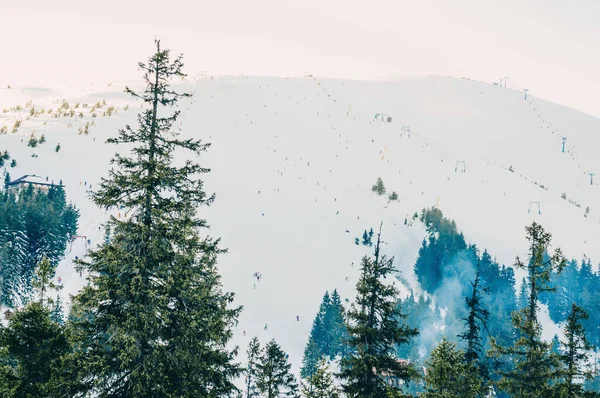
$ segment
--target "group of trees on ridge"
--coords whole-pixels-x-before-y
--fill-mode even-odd
[[[76,234],[79,211],[72,204],[67,203],[64,188],[60,185],[50,186],[47,192],[39,191],[30,185],[19,191],[5,189],[0,191],[0,305],[11,307],[29,301],[32,293],[35,266],[46,256],[53,269],[64,256],[66,243]]]
[[[143,92],[127,91],[146,104],[135,129],[128,125],[108,142],[133,146],[130,155],[115,155],[112,168],[92,198],[99,207],[125,209],[132,216],[127,219],[110,218],[107,239],[76,265],[87,270],[89,283],[74,298],[66,323],[58,322],[47,299],[54,288],[51,250],[36,260],[32,279],[33,299],[12,317],[7,326],[0,329],[0,397],[260,397],[359,398],[405,397],[414,394],[424,397],[485,397],[493,385],[499,393],[522,398],[598,396],[594,391],[585,390],[582,381],[592,377],[588,364],[590,348],[583,323],[589,314],[573,302],[566,317],[564,335],[558,348],[542,340],[537,305],[554,287],[553,280],[567,265],[559,249],[549,254],[550,236],[537,222],[525,228],[530,247],[526,262],[517,258],[516,267],[526,270],[528,289],[524,307],[510,310],[511,326],[492,325],[512,307],[494,308],[494,300],[488,300],[491,274],[514,288],[514,274],[485,257],[458,238],[432,233],[423,246],[439,254],[414,266],[424,290],[434,295],[453,273],[448,252],[454,250],[477,264],[463,294],[462,327],[448,328],[427,359],[424,372],[412,361],[398,354],[424,331],[412,325],[393,278],[397,271],[393,260],[381,252],[381,227],[372,246],[374,255],[362,257],[355,299],[346,310],[336,291],[326,296],[313,326],[303,370],[301,382],[297,383],[286,355],[275,340],[268,342],[262,350],[258,339],[251,339],[246,367],[236,362],[237,349],[229,345],[241,308],[233,306],[233,293],[224,292],[216,266],[218,255],[224,252],[216,238],[200,234],[209,225],[196,214],[199,207],[211,204],[215,196],[205,193],[200,175],[210,171],[191,160],[175,167],[172,162],[175,151],[205,152],[211,145],[196,139],[181,139],[172,129],[180,113],[167,111],[188,94],[175,92],[169,84],[172,77],[183,77],[181,57],[172,58],[156,41],[156,51],[146,63],[139,63],[147,86]],[[448,227],[437,214],[423,214],[424,224]],[[326,359],[340,358],[339,370],[331,370]],[[421,387],[417,393],[410,392],[413,383]],[[460,346],[451,341],[456,336],[464,343]],[[235,383],[245,375],[243,388]]]

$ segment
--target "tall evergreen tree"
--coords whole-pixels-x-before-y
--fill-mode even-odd
[[[512,369],[501,371],[502,378],[499,385],[511,395],[518,398],[539,398],[551,396],[553,390],[553,386],[559,375],[558,371],[559,364],[558,355],[550,351],[550,344],[541,339],[541,326],[537,317],[538,300],[540,293],[554,289],[549,283],[550,276],[552,271],[560,271],[565,264],[565,260],[558,248],[552,256],[546,256],[551,242],[551,234],[544,231],[541,225],[534,222],[531,226],[526,227],[527,237],[530,244],[528,266],[524,265],[517,256],[516,267],[528,270],[529,294],[529,299],[527,307],[513,314],[513,323],[518,339],[512,347],[503,347],[494,343],[494,354],[507,356],[515,364]]]
[[[47,271],[50,267],[48,259],[45,257],[36,270],[38,277],[35,293],[40,297],[40,301],[30,301],[21,311],[16,311],[10,319],[7,328],[0,328],[0,396],[8,398],[30,398],[59,396],[59,384],[58,371],[61,357],[68,352],[69,346],[62,326],[53,320],[49,306],[50,300],[44,300],[43,292],[48,295],[51,290],[57,290],[47,277],[39,275],[47,275]]]
[[[589,368],[588,361],[588,354],[592,347],[587,340],[585,330],[581,322],[589,317],[588,312],[573,303],[564,330],[565,340],[562,344],[563,351],[560,357],[562,368],[561,374],[562,382],[558,384],[557,388],[561,398],[576,398],[585,396],[582,381],[592,381],[594,372]]]
[[[417,330],[398,323],[406,317],[397,305],[398,299],[398,289],[392,284],[386,284],[382,280],[397,270],[393,267],[393,258],[388,259],[385,255],[380,255],[381,228],[374,249],[374,258],[363,257],[361,268],[361,277],[357,285],[357,295],[356,300],[348,314],[349,345],[356,351],[342,361],[342,369],[340,375],[344,392],[350,397],[372,398],[400,396],[402,392],[388,385],[381,376],[385,373],[406,383],[416,374],[414,367],[397,359],[395,353],[397,345],[406,343],[414,336],[418,334]]]
[[[463,320],[465,323],[466,328],[465,332],[457,336],[466,342],[467,346],[464,356],[466,362],[479,369],[481,375],[487,379],[487,374],[486,361],[480,361],[480,357],[484,355],[483,350],[483,340],[481,334],[481,329],[487,329],[487,321],[489,317],[489,312],[482,307],[482,301],[481,294],[483,290],[480,284],[480,271],[478,265],[476,271],[475,279],[472,283],[472,289],[471,296],[466,298],[466,303],[468,311],[468,315]]]
[[[218,254],[223,252],[218,246],[219,240],[200,236],[200,228],[207,228],[207,222],[196,215],[197,207],[213,203],[214,195],[206,196],[200,175],[210,171],[189,159],[179,164],[173,164],[175,153],[203,153],[210,145],[192,138],[182,139],[173,129],[181,111],[168,112],[181,99],[191,95],[178,93],[169,86],[172,79],[183,77],[181,56],[172,61],[169,51],[162,48],[156,40],[156,50],[147,63],[139,63],[146,86],[140,94],[127,88],[126,92],[143,102],[144,109],[138,116],[138,129],[127,126],[107,142],[115,144],[126,144],[132,149],[129,156],[116,154],[112,162],[115,166],[93,196],[95,203],[104,208],[120,208],[129,214],[129,219],[110,219],[111,239],[90,253],[90,261],[79,264],[89,271],[89,284],[75,297],[73,307],[78,316],[72,318],[73,340],[79,351],[67,362],[66,371],[76,382],[65,386],[72,397],[91,393],[102,396],[137,397],[228,397],[238,392],[233,382],[243,369],[233,360],[238,348],[231,350],[228,345],[240,308],[231,308],[233,294],[223,292],[216,264]]]
[[[52,320],[62,326],[64,326],[64,318],[62,300],[60,296],[61,295],[57,295],[56,299],[54,302],[52,307],[50,316]]]
[[[449,341],[444,337],[437,347],[432,352],[431,357],[426,363],[425,383],[426,387],[425,391],[421,396],[425,398],[470,398],[483,397],[485,391],[484,384],[478,373],[475,363],[466,359],[464,352],[458,349],[455,344]]]
[[[60,396],[56,388],[57,380],[55,370],[59,368],[60,358],[68,351],[68,342],[60,325],[50,319],[50,311],[38,301],[34,301],[27,304],[23,310],[14,313],[6,329],[0,330],[0,396],[7,398],[23,398],[56,397]]]
[[[246,376],[245,381],[245,394],[246,398],[258,397],[260,392],[257,386],[258,368],[259,363],[261,356],[261,349],[259,341],[256,336],[251,339],[247,351],[247,358],[248,364],[245,372]]]
[[[302,393],[307,398],[340,398],[340,392],[334,381],[333,376],[328,367],[327,360],[323,357],[318,362],[316,371],[306,382],[302,384]]]
[[[313,376],[317,369],[318,363],[320,359],[323,355],[321,351],[316,343],[312,337],[309,337],[309,340],[305,348],[302,364],[300,371],[300,377],[304,379],[308,379]]]
[[[528,287],[527,278],[523,277],[522,280],[520,291],[518,299],[518,308],[521,309],[527,308],[529,300]]]
[[[257,385],[262,394],[267,398],[290,397],[298,397],[298,387],[294,375],[290,373],[291,365],[288,361],[287,357],[273,338],[265,347],[258,368],[258,374]]]
[[[325,319],[325,328],[329,335],[331,341],[330,346],[329,358],[333,360],[336,356],[340,355],[342,358],[349,354],[348,338],[349,338],[344,316],[345,310],[342,304],[341,299],[336,289],[335,288],[331,296],[331,300],[327,315]]]
[[[50,305],[53,301],[48,296],[48,291],[51,289],[58,290],[62,287],[57,285],[53,282],[53,280],[55,274],[55,270],[52,266],[48,257],[44,256],[38,265],[35,272],[35,277],[32,284],[37,291],[39,295],[39,302],[44,304],[44,298]]]

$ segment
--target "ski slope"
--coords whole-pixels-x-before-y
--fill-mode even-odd
[[[598,184],[591,185],[588,172],[600,171],[600,158],[594,153],[599,143],[600,120],[576,111],[510,89],[474,81],[436,76],[394,81],[351,81],[310,78],[273,78],[240,76],[199,79],[177,83],[178,89],[194,92],[194,97],[180,105],[182,136],[200,137],[213,143],[208,153],[200,157],[199,162],[213,171],[205,177],[207,191],[217,193],[215,204],[199,212],[211,224],[210,235],[222,238],[222,246],[230,250],[218,260],[225,289],[236,293],[236,304],[244,306],[233,342],[241,347],[240,362],[250,338],[257,334],[262,343],[275,336],[298,370],[311,325],[325,290],[338,289],[342,298],[353,299],[361,258],[369,249],[354,244],[354,238],[383,222],[384,252],[396,256],[396,265],[414,284],[413,268],[425,230],[419,222],[403,223],[425,207],[437,206],[462,229],[468,241],[488,250],[500,263],[513,264],[515,257],[528,255],[524,227],[536,219],[553,235],[553,242],[570,258],[599,260],[600,217]],[[104,87],[0,88],[0,108],[9,110],[0,115],[0,126],[9,125],[8,133],[0,136],[0,150],[7,150],[19,165],[7,169],[13,178],[32,173],[66,184],[67,197],[81,209],[79,235],[87,237],[75,241],[56,271],[65,287],[61,292],[67,299],[87,282],[73,269],[72,260],[85,255],[87,238],[93,246],[103,239],[102,223],[110,216],[90,203],[88,193],[107,172],[112,155],[127,149],[103,143],[128,123],[134,124],[139,104],[123,93],[123,82]],[[19,110],[9,109],[31,101],[35,109],[60,107],[66,100],[70,105],[90,103],[83,116],[53,118],[46,113],[28,118],[31,106]],[[378,176],[382,178],[389,193],[396,191],[400,199],[392,203],[370,191]],[[33,149],[26,145],[31,133],[46,136],[47,142]],[[557,330],[546,315],[545,334],[549,339]],[[90,105],[103,100],[107,103],[91,117]],[[391,115],[392,123],[375,121],[376,113]],[[93,122],[88,135],[78,134],[78,128]],[[10,133],[16,119],[23,120],[16,134]],[[101,116],[108,106],[114,106],[117,114]],[[257,271],[263,275],[259,282],[252,276]],[[561,137],[567,137],[564,154]],[[125,217],[117,209],[110,214]],[[58,142],[62,150],[54,152]]]

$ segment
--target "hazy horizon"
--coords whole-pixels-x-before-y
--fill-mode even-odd
[[[301,76],[307,73],[330,78],[366,79],[397,76],[445,75],[494,82],[508,76],[508,87],[529,88],[531,95],[574,108],[600,118],[600,104],[591,87],[600,87],[600,53],[594,50],[600,39],[600,26],[594,21],[600,14],[600,4],[591,0],[580,0],[577,8],[558,0],[506,1],[499,5],[484,4],[475,0],[448,2],[440,0],[408,1],[373,1],[368,3],[306,0],[300,3],[287,0],[260,0],[256,2],[224,1],[216,3],[175,0],[163,6],[158,0],[121,2],[108,0],[97,6],[83,6],[75,0],[59,0],[51,3],[33,0],[26,4],[14,3],[3,7],[5,17],[0,32],[7,40],[3,47],[7,60],[0,64],[0,85],[48,85],[97,84],[138,79],[137,63],[146,59],[151,52],[154,38],[158,38],[176,54],[183,53],[187,73],[192,76],[201,70],[218,75]]]

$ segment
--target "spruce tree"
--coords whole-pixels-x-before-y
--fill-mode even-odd
[[[565,340],[562,344],[562,353],[559,358],[562,364],[561,376],[562,382],[558,384],[557,388],[561,398],[576,398],[585,396],[582,381],[590,382],[593,378],[594,372],[589,368],[588,361],[589,361],[588,354],[592,348],[591,344],[587,341],[585,329],[581,322],[589,318],[589,314],[585,310],[573,303],[568,317],[564,329]]]
[[[60,326],[51,320],[49,310],[39,302],[34,301],[25,306],[23,310],[14,313],[7,328],[0,331],[0,396],[8,398],[30,398],[59,396],[55,387],[55,375],[54,370],[59,367],[61,356],[67,352],[68,348],[67,340]]]
[[[348,313],[348,322],[349,344],[355,351],[342,361],[342,369],[339,375],[342,380],[343,391],[351,398],[372,398],[401,396],[401,391],[387,385],[381,376],[385,374],[397,378],[403,382],[407,382],[416,375],[416,371],[412,365],[399,361],[395,354],[397,345],[406,343],[414,336],[418,334],[417,330],[400,323],[406,317],[397,305],[399,292],[393,284],[382,282],[392,273],[397,271],[393,265],[393,259],[380,254],[381,228],[374,249],[374,258],[364,257],[361,266],[361,277],[357,285],[357,298]]]
[[[306,380],[306,383],[303,383],[301,388],[303,395],[307,398],[340,398],[340,392],[334,382],[333,376],[331,372],[328,368],[328,364],[324,357],[318,361],[316,372]]]
[[[329,334],[331,343],[329,359],[333,360],[336,356],[340,355],[343,358],[348,355],[349,351],[348,343],[347,342],[349,337],[344,317],[345,311],[341,301],[341,299],[336,289],[335,288],[331,296],[331,301],[326,319],[325,327]]]
[[[11,181],[11,177],[9,173],[7,172],[5,173],[4,182],[4,189],[7,190]]]
[[[268,398],[289,397],[298,397],[298,387],[294,375],[290,373],[291,365],[288,361],[287,357],[273,338],[265,347],[258,368],[258,374],[257,385],[260,392]]]
[[[329,355],[330,351],[330,339],[329,332],[325,326],[327,313],[330,306],[330,297],[328,292],[326,291],[324,295],[318,312],[313,322],[313,323],[309,339],[313,339],[319,348],[320,352],[324,355]]]
[[[98,206],[108,209],[118,208],[129,215],[128,219],[110,219],[111,238],[89,254],[89,260],[79,263],[88,270],[89,284],[74,298],[71,330],[77,352],[66,364],[67,379],[76,381],[65,386],[72,397],[90,394],[101,396],[140,397],[228,397],[238,392],[233,382],[243,369],[233,360],[237,350],[228,347],[240,308],[231,308],[234,294],[223,292],[216,264],[218,254],[224,252],[218,247],[219,239],[200,236],[200,229],[208,226],[206,221],[197,216],[197,207],[213,203],[214,196],[205,193],[200,175],[210,171],[190,159],[174,164],[174,157],[203,153],[211,145],[192,138],[182,139],[174,127],[180,115],[180,110],[168,112],[179,100],[191,95],[176,92],[170,85],[172,79],[184,77],[181,55],[172,61],[169,51],[162,48],[156,40],[156,50],[147,63],[140,63],[146,88],[139,93],[127,88],[126,92],[143,102],[143,110],[138,116],[138,128],[127,126],[107,142],[115,144],[126,144],[132,150],[129,155],[116,154],[108,178],[103,179],[93,198]]]
[[[28,240],[23,228],[23,216],[14,194],[5,192],[1,195],[3,202],[0,206],[0,304],[5,305],[10,307],[14,307],[27,289],[26,284],[25,276],[22,271],[25,260],[28,244]]]
[[[246,398],[258,397],[260,392],[257,386],[258,367],[259,361],[261,357],[261,349],[259,341],[256,336],[251,339],[247,351],[247,360],[248,362],[245,373],[246,374],[245,383],[245,394]]]
[[[530,244],[528,266],[524,265],[517,256],[516,267],[528,270],[529,297],[527,307],[513,314],[512,323],[518,338],[512,347],[503,347],[492,341],[494,356],[506,356],[513,364],[511,369],[499,371],[502,377],[499,383],[500,387],[516,398],[539,398],[551,396],[553,392],[553,385],[559,377],[559,360],[558,355],[550,351],[551,345],[541,339],[541,325],[537,317],[538,301],[540,293],[554,289],[549,283],[551,272],[560,272],[566,261],[558,248],[552,256],[546,256],[551,242],[551,234],[544,231],[540,224],[534,223],[526,228],[527,238]]]
[[[39,302],[43,304],[45,298],[49,305],[54,301],[46,295],[50,289],[59,290],[62,286],[56,285],[53,281],[55,274],[55,270],[53,266],[52,266],[48,257],[44,256],[36,268],[35,275],[32,285],[37,291],[39,296]]]
[[[300,378],[307,379],[313,376],[317,369],[318,363],[320,359],[323,355],[321,351],[312,337],[310,337],[305,349],[303,357],[302,364],[300,371]]]
[[[372,190],[372,191],[376,193],[380,196],[385,194],[386,192],[386,190],[383,182],[381,178],[378,177],[378,178],[375,184],[373,185]]]
[[[62,326],[64,325],[64,318],[62,300],[60,296],[61,295],[57,295],[56,299],[54,302],[50,315],[52,320]]]
[[[466,360],[465,353],[458,349],[455,344],[449,341],[444,337],[437,347],[432,351],[430,359],[426,362],[425,385],[425,391],[421,396],[425,398],[468,398],[483,397],[485,389],[474,362],[470,362]]]
[[[483,349],[483,340],[481,334],[481,328],[487,330],[487,323],[489,316],[489,312],[482,307],[482,298],[481,293],[487,291],[481,287],[480,280],[480,269],[478,264],[474,281],[472,283],[472,289],[471,296],[466,298],[466,302],[468,314],[463,320],[465,324],[466,328],[465,332],[459,335],[459,339],[464,340],[467,346],[464,356],[466,363],[470,364],[479,369],[481,375],[487,379],[486,361],[479,357],[484,356]]]

